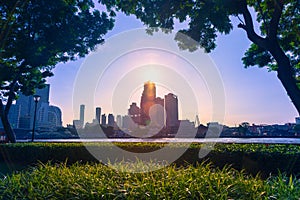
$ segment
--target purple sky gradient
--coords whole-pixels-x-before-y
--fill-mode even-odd
[[[246,69],[243,66],[241,59],[250,44],[244,31],[240,29],[234,23],[234,30],[228,35],[220,35],[217,40],[217,47],[210,55],[220,72],[224,85],[226,97],[226,115],[224,124],[233,126],[245,121],[257,124],[282,124],[288,122],[293,122],[297,114],[296,110],[290,100],[280,82],[277,78],[275,72],[268,72],[266,68],[253,67]],[[84,59],[63,64],[59,64],[54,70],[54,76],[48,79],[48,83],[50,83],[50,104],[59,106],[62,110],[63,116],[63,125],[71,124],[73,119],[79,118],[78,114],[79,106],[77,111],[73,111],[72,104],[72,99],[73,85],[78,71]],[[143,27],[142,23],[137,20],[134,16],[129,16],[119,13],[117,16],[114,29],[107,34],[106,39],[124,31]],[[101,112],[111,112],[103,107]],[[200,119],[204,113],[200,113]],[[179,29],[182,25],[177,26]],[[194,120],[195,118],[189,119]]]

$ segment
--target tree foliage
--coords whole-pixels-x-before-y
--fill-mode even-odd
[[[266,38],[270,38],[275,37],[279,44],[282,49],[286,54],[288,56],[292,66],[294,66],[295,74],[297,76],[299,76],[300,64],[300,33],[299,35],[300,27],[300,2],[296,0],[284,1],[286,3],[282,7],[282,13],[277,24],[274,20],[275,11],[278,6],[273,0],[267,1],[253,1],[249,3],[249,6],[253,7],[257,15],[257,21],[261,24],[260,29],[260,35]],[[259,67],[263,67],[267,66],[271,70],[276,71],[278,68],[277,63],[271,53],[264,48],[260,47],[256,44],[252,44],[246,53],[243,59],[245,66],[251,66],[258,65]],[[275,31],[278,33],[271,33]],[[271,34],[276,34],[275,36]]]
[[[5,117],[8,113],[12,102],[17,96],[18,90],[27,95],[34,94],[36,88],[42,88],[45,83],[45,78],[53,75],[51,71],[57,63],[71,61],[84,56],[96,47],[96,45],[104,42],[103,37],[113,26],[113,19],[106,12],[102,12],[94,8],[93,0],[2,0],[0,6],[0,114],[2,121],[6,125]]]
[[[169,29],[174,29],[174,23],[175,19],[187,24],[186,28],[178,31],[197,41],[197,46],[191,44],[188,38],[182,38],[182,34],[177,34],[176,39],[180,48],[193,51],[200,47],[209,52],[213,50],[216,46],[216,40],[218,33],[227,34],[233,29],[233,25],[231,21],[232,17],[236,17],[242,22],[237,26],[246,32],[248,38],[252,43],[242,59],[245,67],[253,66],[266,67],[270,70],[276,71],[277,75],[287,92],[300,115],[300,53],[300,1],[298,0],[175,0],[117,0],[113,1],[107,0],[98,0],[103,4],[107,5],[109,9],[123,12],[128,15],[133,14],[149,27],[157,27]],[[256,32],[254,26],[254,19],[259,23],[260,33]]]

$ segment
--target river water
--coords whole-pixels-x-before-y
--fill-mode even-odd
[[[263,144],[300,144],[300,138],[102,138],[100,139],[36,139],[35,142],[142,142],[165,143],[235,143],[246,144],[250,143]],[[28,142],[32,140],[30,140],[18,140],[18,142]]]

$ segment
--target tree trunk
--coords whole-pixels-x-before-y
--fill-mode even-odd
[[[8,113],[7,115],[4,111],[4,107],[1,100],[0,101],[0,115],[1,119],[4,129],[5,132],[9,141],[13,143],[16,143],[16,139],[15,134],[12,128],[11,127],[10,123],[8,119]]]
[[[298,113],[300,117],[300,91],[295,80],[294,76],[286,70],[283,69],[290,68],[291,68],[291,65],[289,64],[286,64],[278,66],[278,71],[277,76],[281,82],[285,89],[287,93],[295,107],[298,112]]]
[[[300,90],[297,85],[297,83],[295,77],[294,70],[290,63],[289,59],[282,50],[278,44],[279,43],[272,41],[274,42],[270,42],[271,46],[269,50],[272,55],[275,59],[278,64],[277,76],[281,82],[295,107],[300,117]]]

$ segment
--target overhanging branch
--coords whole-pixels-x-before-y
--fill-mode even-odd
[[[246,0],[244,0],[241,7],[241,11],[243,15],[245,23],[243,24],[241,23],[237,26],[240,28],[244,29],[246,32],[248,37],[252,42],[265,49],[267,49],[267,42],[265,38],[263,38],[256,34],[253,23],[252,17],[247,7],[247,3]]]

